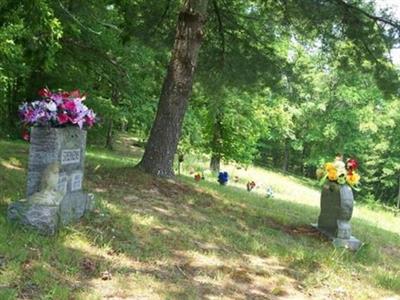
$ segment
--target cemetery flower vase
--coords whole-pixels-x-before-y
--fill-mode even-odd
[[[62,128],[50,127],[32,127],[29,155],[27,187],[26,199],[13,202],[8,209],[8,219],[36,229],[45,234],[54,234],[60,225],[65,225],[80,218],[93,207],[93,195],[85,193],[82,189],[84,174],[84,165],[86,142],[86,131],[76,126],[67,126]]]

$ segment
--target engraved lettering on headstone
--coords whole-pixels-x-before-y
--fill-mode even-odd
[[[68,150],[62,150],[61,157],[61,164],[64,165],[68,164],[79,163],[80,161],[80,149],[70,149]]]
[[[76,191],[82,189],[82,182],[83,176],[82,172],[76,172],[71,175],[71,191]]]
[[[34,149],[32,150],[31,150],[29,159],[32,164],[48,164],[56,160],[57,158],[56,153],[48,152],[44,152],[39,149]]]
[[[68,176],[64,173],[60,173],[59,178],[58,187],[58,191],[64,194],[68,193],[67,192],[67,190]]]

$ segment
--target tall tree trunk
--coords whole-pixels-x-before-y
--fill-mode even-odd
[[[113,149],[114,131],[114,119],[113,121],[114,116],[111,116],[108,121],[108,123],[105,147],[111,150]],[[116,86],[114,84],[112,89],[111,96],[111,101],[114,106],[118,105],[120,95],[118,90]]]
[[[214,153],[213,152],[211,157],[210,164],[210,170],[213,172],[217,172],[217,174],[220,170],[220,166],[221,158],[220,154]]]
[[[18,104],[20,100],[19,97],[19,90],[21,81],[18,77],[13,80],[13,82],[10,87],[11,89],[11,96],[8,101],[8,130],[11,132],[17,133],[16,128],[20,128],[17,125],[17,117],[16,119],[18,108]]]
[[[399,175],[398,184],[399,182],[399,187],[397,199],[397,208],[400,209],[400,177]]]
[[[113,149],[113,120],[111,117],[108,121],[107,133],[105,147],[111,150]]]
[[[197,63],[197,59],[203,36],[203,28],[205,23],[208,0],[186,0],[179,15],[177,26],[174,46],[166,77],[162,88],[156,116],[145,150],[143,157],[138,166],[146,172],[158,176],[173,176],[173,162],[181,132],[182,124],[187,107],[188,102],[192,89],[194,71]]]
[[[300,167],[300,172],[301,176],[306,176],[305,167],[305,161],[307,157],[308,150],[308,146],[305,142],[305,144],[303,144],[303,148],[302,153]]]
[[[221,155],[222,149],[222,123],[223,113],[221,112],[217,112],[213,128],[213,138],[211,142],[211,147],[212,153],[211,157],[210,166],[211,171],[215,172],[219,172],[220,170]]]
[[[286,171],[287,173],[289,165],[289,161],[290,147],[289,140],[285,140],[284,149],[284,156],[283,160],[282,169],[285,173]]]

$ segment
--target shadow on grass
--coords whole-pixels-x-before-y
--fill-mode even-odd
[[[303,281],[319,270],[321,265],[331,260],[332,252],[345,268],[352,269],[355,264],[362,268],[380,264],[382,259],[378,256],[381,239],[396,240],[395,234],[381,230],[381,238],[369,241],[375,247],[365,247],[356,254],[335,251],[330,244],[307,228],[318,216],[318,209],[277,199],[268,200],[236,188],[224,187],[209,183],[205,183],[198,186],[188,185],[179,180],[173,181],[155,179],[129,168],[120,168],[117,176],[102,174],[103,182],[95,183],[105,187],[108,183],[107,195],[103,195],[105,201],[112,205],[111,223],[119,227],[117,219],[124,213],[127,225],[122,226],[124,232],[131,236],[131,241],[126,243],[127,237],[114,239],[111,243],[114,250],[148,263],[164,259],[170,259],[175,261],[188,285],[193,287],[198,286],[197,275],[206,273],[213,278],[209,267],[195,267],[187,262],[197,260],[191,256],[195,252],[215,256],[224,261],[232,260],[246,262],[243,255],[254,255],[262,258],[280,257],[285,265],[283,273],[296,280]],[[370,228],[367,224],[362,224],[362,230],[368,232]],[[216,288],[214,296],[222,290]],[[197,292],[205,293],[203,289],[198,288]],[[118,180],[114,187],[113,180]],[[227,277],[232,272],[225,272]],[[250,277],[253,272],[247,271]],[[216,267],[217,273],[222,271]],[[169,270],[170,275],[176,273]],[[236,289],[231,293],[239,293]],[[240,263],[235,266],[240,269]],[[107,231],[106,225],[102,230]]]
[[[316,220],[319,212],[316,208],[277,199],[267,199],[234,187],[224,187],[208,182],[194,183],[191,178],[182,177],[176,180],[157,179],[139,172],[128,165],[133,165],[135,160],[96,150],[87,158],[86,189],[96,192],[98,206],[94,212],[79,223],[64,229],[56,237],[43,237],[7,223],[5,218],[7,203],[17,197],[16,192],[24,194],[25,176],[21,170],[0,166],[1,181],[0,256],[4,258],[5,263],[0,272],[0,284],[6,286],[9,294],[31,298],[51,297],[59,299],[67,299],[85,291],[105,289],[102,294],[119,291],[124,298],[137,288],[128,284],[128,277],[135,285],[150,279],[154,292],[175,299],[219,297],[263,299],[276,295],[302,293],[294,287],[314,276],[324,268],[341,268],[349,273],[355,270],[361,273],[368,268],[382,268],[389,265],[386,277],[380,275],[365,277],[364,281],[398,293],[398,282],[395,252],[383,253],[389,242],[396,248],[400,245],[396,234],[372,226],[357,219],[357,231],[368,245],[355,254],[333,250],[331,245],[309,229],[308,225]],[[2,152],[1,158],[11,164],[19,164],[12,157],[21,161],[20,168],[26,168],[26,147],[22,146],[20,154],[14,151]],[[101,280],[106,270],[114,275],[112,280]],[[125,287],[117,286],[120,280]]]

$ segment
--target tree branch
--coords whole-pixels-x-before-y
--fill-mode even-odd
[[[170,8],[171,0],[167,0],[167,2],[163,13],[160,18],[160,19],[154,27],[153,25],[153,31],[152,29],[153,33],[154,33],[159,26],[160,26],[164,19],[167,15]]]
[[[373,20],[376,22],[380,22],[393,27],[400,31],[400,24],[399,22],[395,22],[389,19],[374,15],[370,13],[355,5],[349,3],[344,0],[331,0],[331,2],[336,2],[336,3],[345,7],[352,10],[356,11]]]
[[[79,25],[84,29],[94,34],[99,35],[102,33],[100,32],[98,32],[86,26],[81,22],[80,22],[78,18],[76,17],[66,8],[64,6],[61,2],[62,1],[58,1],[60,8],[68,15]]]
[[[128,73],[126,69],[121,66],[115,59],[108,54],[96,48],[86,44],[78,42],[79,41],[69,38],[62,38],[62,40],[68,43],[87,51],[89,51],[101,58],[113,66],[123,75],[130,79],[129,73]]]
[[[218,22],[218,29],[221,41],[221,63],[222,67],[224,65],[225,47],[225,37],[223,25],[221,16],[217,0],[213,0],[213,5],[214,11],[216,15]]]

